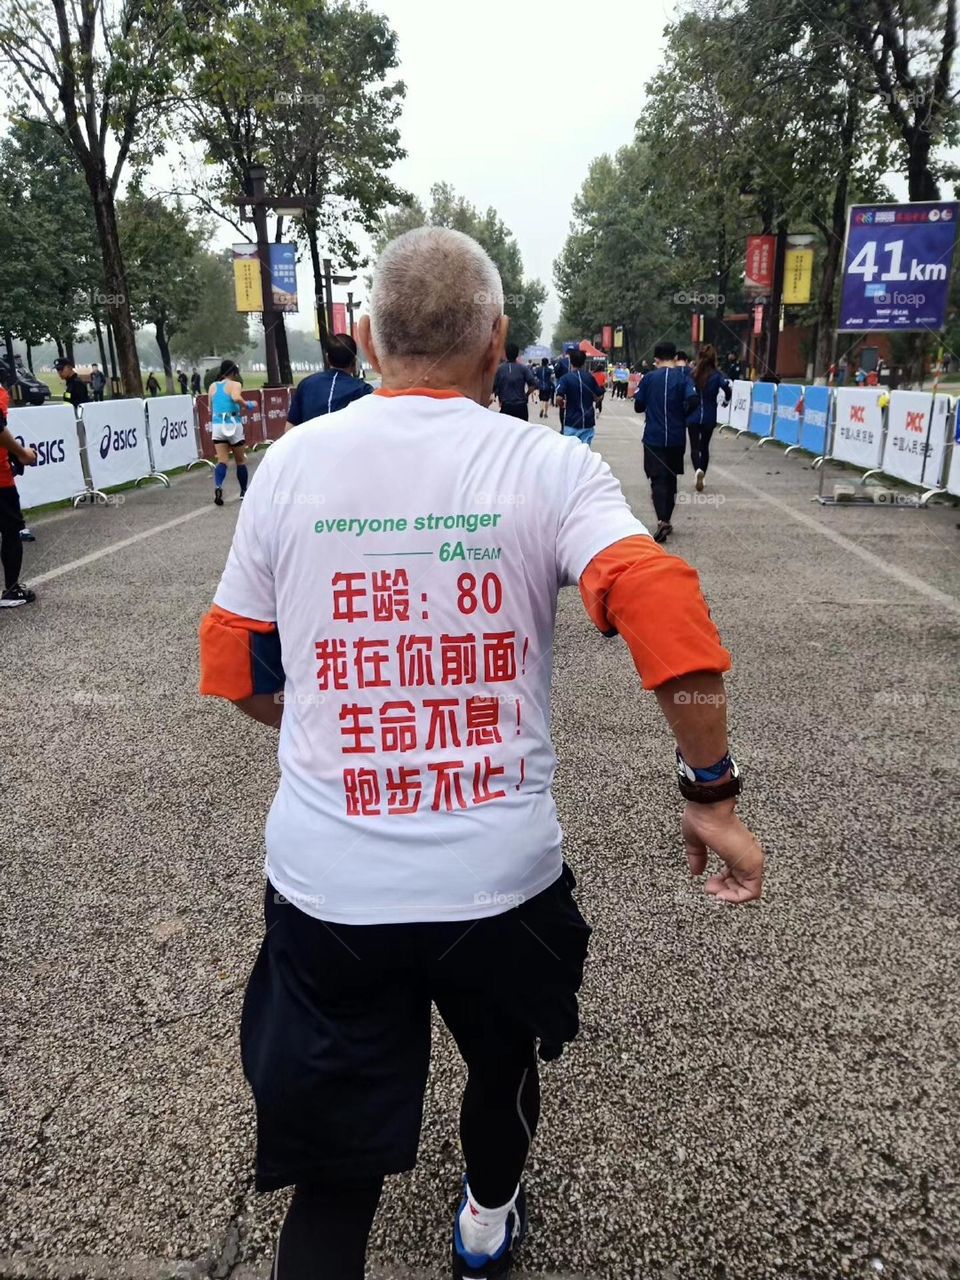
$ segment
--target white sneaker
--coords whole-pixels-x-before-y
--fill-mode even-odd
[[[704,482],[705,472],[701,469],[697,469],[696,474],[696,482],[695,486],[697,492],[703,492],[705,480]]]

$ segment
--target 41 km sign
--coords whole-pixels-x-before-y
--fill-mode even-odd
[[[841,305],[838,330],[851,332],[884,330],[909,331],[939,331],[945,327],[951,269],[957,230],[959,204],[950,202],[919,202],[904,204],[856,205],[849,207]]]

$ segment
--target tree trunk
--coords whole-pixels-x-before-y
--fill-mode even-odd
[[[840,149],[844,160],[837,177],[831,212],[831,220],[826,237],[826,251],[821,282],[818,319],[819,331],[814,356],[813,378],[825,373],[834,358],[836,349],[834,329],[836,321],[836,285],[845,235],[850,172],[853,153],[853,141],[858,128],[860,111],[860,90],[855,81],[848,85],[844,116],[840,132]]]
[[[26,342],[26,356],[27,366],[31,373],[34,373],[33,363],[32,362],[32,344],[28,339]]]
[[[309,210],[304,224],[307,236],[315,289],[314,305],[321,345],[323,345],[326,337],[325,312],[325,301],[323,292],[324,278],[322,265],[319,252],[316,218]]]
[[[940,199],[940,189],[930,170],[931,133],[923,127],[914,127],[908,140],[908,197],[910,201],[935,201]]]
[[[64,340],[65,354],[70,363],[75,365],[74,342],[74,338],[72,334],[67,334]]]
[[[284,317],[282,313],[278,313],[276,319],[275,333],[280,379],[282,384],[288,386],[292,384],[293,378],[287,337],[285,328]]]
[[[105,376],[109,376],[109,366],[98,312],[94,308],[93,313],[93,318],[100,358],[100,367],[104,372]]]
[[[64,346],[61,337],[58,335],[53,335],[54,341],[56,346],[58,358],[64,358]]]
[[[143,386],[134,328],[128,299],[124,265],[119,240],[114,198],[106,174],[105,163],[102,159],[84,172],[93,204],[101,252],[108,311],[116,346],[120,377],[125,395],[142,398]]]
[[[167,393],[171,395],[175,393],[173,378],[173,371],[168,337],[165,324],[162,319],[155,323],[156,342],[159,350],[167,388]]]

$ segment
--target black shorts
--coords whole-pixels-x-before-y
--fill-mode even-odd
[[[18,493],[15,485],[0,487],[0,533],[19,534],[25,525]]]
[[[528,405],[526,401],[522,403],[502,403],[500,409],[501,413],[523,420],[529,420]]]
[[[579,1031],[578,998],[590,931],[572,897],[575,879],[567,866],[551,887],[507,912],[475,921],[342,926],[317,920],[282,898],[268,882],[265,899],[266,933],[247,987],[241,1025],[242,1067],[254,1093],[257,1111],[256,1187],[263,1192],[314,1179],[365,1179],[408,1170],[415,1165],[430,1056],[431,1001],[451,1028],[473,1027],[495,1044],[499,1032],[516,1042],[517,1033],[539,1040],[542,1059],[556,1058]]]
[[[539,395],[540,402],[551,402],[553,398],[553,392],[540,390]]]
[[[683,474],[686,445],[678,446],[650,446],[644,442],[644,472],[648,479],[652,480],[658,477],[665,471],[675,477]]]

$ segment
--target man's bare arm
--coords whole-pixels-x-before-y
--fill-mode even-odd
[[[254,694],[252,696],[234,701],[233,705],[244,714],[269,727],[279,729],[281,725],[283,712],[283,694]]]

